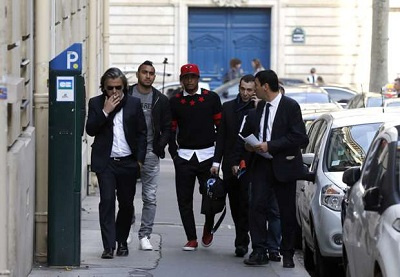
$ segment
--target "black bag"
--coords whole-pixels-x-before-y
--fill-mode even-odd
[[[211,176],[204,185],[204,192],[202,198],[201,213],[207,215],[214,215],[218,213],[222,212],[221,216],[210,233],[214,233],[218,228],[224,218],[226,211],[226,204],[225,206],[227,190],[225,185],[222,179],[217,176]]]

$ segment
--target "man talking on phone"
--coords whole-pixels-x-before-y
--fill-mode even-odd
[[[244,155],[248,155],[248,152],[242,151],[235,151],[238,135],[244,116],[246,116],[249,110],[255,108],[255,103],[259,101],[255,95],[255,77],[251,74],[241,77],[239,84],[239,92],[236,98],[223,104],[221,123],[218,132],[216,146],[214,154],[213,164],[210,170],[212,174],[218,175],[221,162],[223,160],[222,164],[223,178],[227,184],[229,201],[236,232],[235,244],[235,255],[242,258],[248,251],[249,237],[248,233],[249,229],[248,224],[248,190],[249,180],[247,173],[237,175],[240,163],[242,172],[244,173],[247,159]]]

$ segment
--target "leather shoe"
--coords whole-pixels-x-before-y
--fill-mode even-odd
[[[105,248],[101,256],[102,259],[113,259],[113,250],[108,248],[106,250]]]
[[[247,255],[248,249],[249,248],[242,246],[237,246],[235,250],[235,253],[236,257],[244,257],[245,255],[246,253]]]
[[[293,259],[293,257],[291,256],[283,256],[283,267],[286,268],[294,268],[295,266]]]
[[[118,256],[128,256],[129,252],[126,241],[125,243],[118,243],[118,246],[116,254]]]
[[[281,257],[278,252],[273,252],[269,253],[269,259],[270,261],[279,262],[281,261]]]
[[[266,254],[255,252],[254,251],[250,254],[249,258],[244,260],[244,263],[247,265],[253,266],[262,265],[268,264],[268,258]]]

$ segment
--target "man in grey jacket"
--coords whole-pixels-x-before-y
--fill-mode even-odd
[[[143,204],[141,220],[141,224],[138,232],[139,242],[139,249],[151,251],[153,248],[150,242],[150,236],[152,232],[156,210],[156,194],[159,180],[160,168],[160,163],[159,159],[165,157],[165,153],[164,149],[169,139],[171,128],[171,113],[168,98],[152,86],[156,76],[153,64],[149,61],[145,61],[139,67],[136,76],[139,82],[129,88],[129,94],[139,98],[141,102],[146,121],[147,129],[147,145],[145,161],[140,171],[142,186],[142,198]]]

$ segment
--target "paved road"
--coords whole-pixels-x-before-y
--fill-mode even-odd
[[[214,244],[209,248],[199,247],[198,251],[190,252],[181,251],[181,247],[186,243],[186,239],[179,215],[175,193],[173,164],[171,159],[167,158],[161,161],[161,178],[158,193],[158,206],[154,229],[154,233],[151,238],[155,251],[138,251],[137,224],[133,229],[133,241],[129,246],[131,254],[127,257],[116,257],[112,260],[103,260],[99,258],[102,251],[97,209],[98,201],[98,195],[89,196],[82,202],[81,267],[77,268],[64,267],[58,268],[49,268],[45,266],[36,266],[29,276],[34,277],[72,276],[89,277],[101,277],[152,276],[156,277],[189,276],[193,277],[210,276],[216,277],[231,276],[258,276],[305,277],[309,275],[301,264],[301,253],[296,253],[295,259],[296,267],[292,269],[284,269],[281,263],[272,262],[266,266],[254,267],[248,267],[243,264],[243,258],[234,257],[234,228],[229,209],[225,219],[214,237]],[[198,237],[201,237],[204,220],[204,216],[200,215],[200,198],[197,190],[194,205]],[[140,184],[138,184],[135,202],[136,214],[137,219],[140,220],[141,208],[141,195]]]

